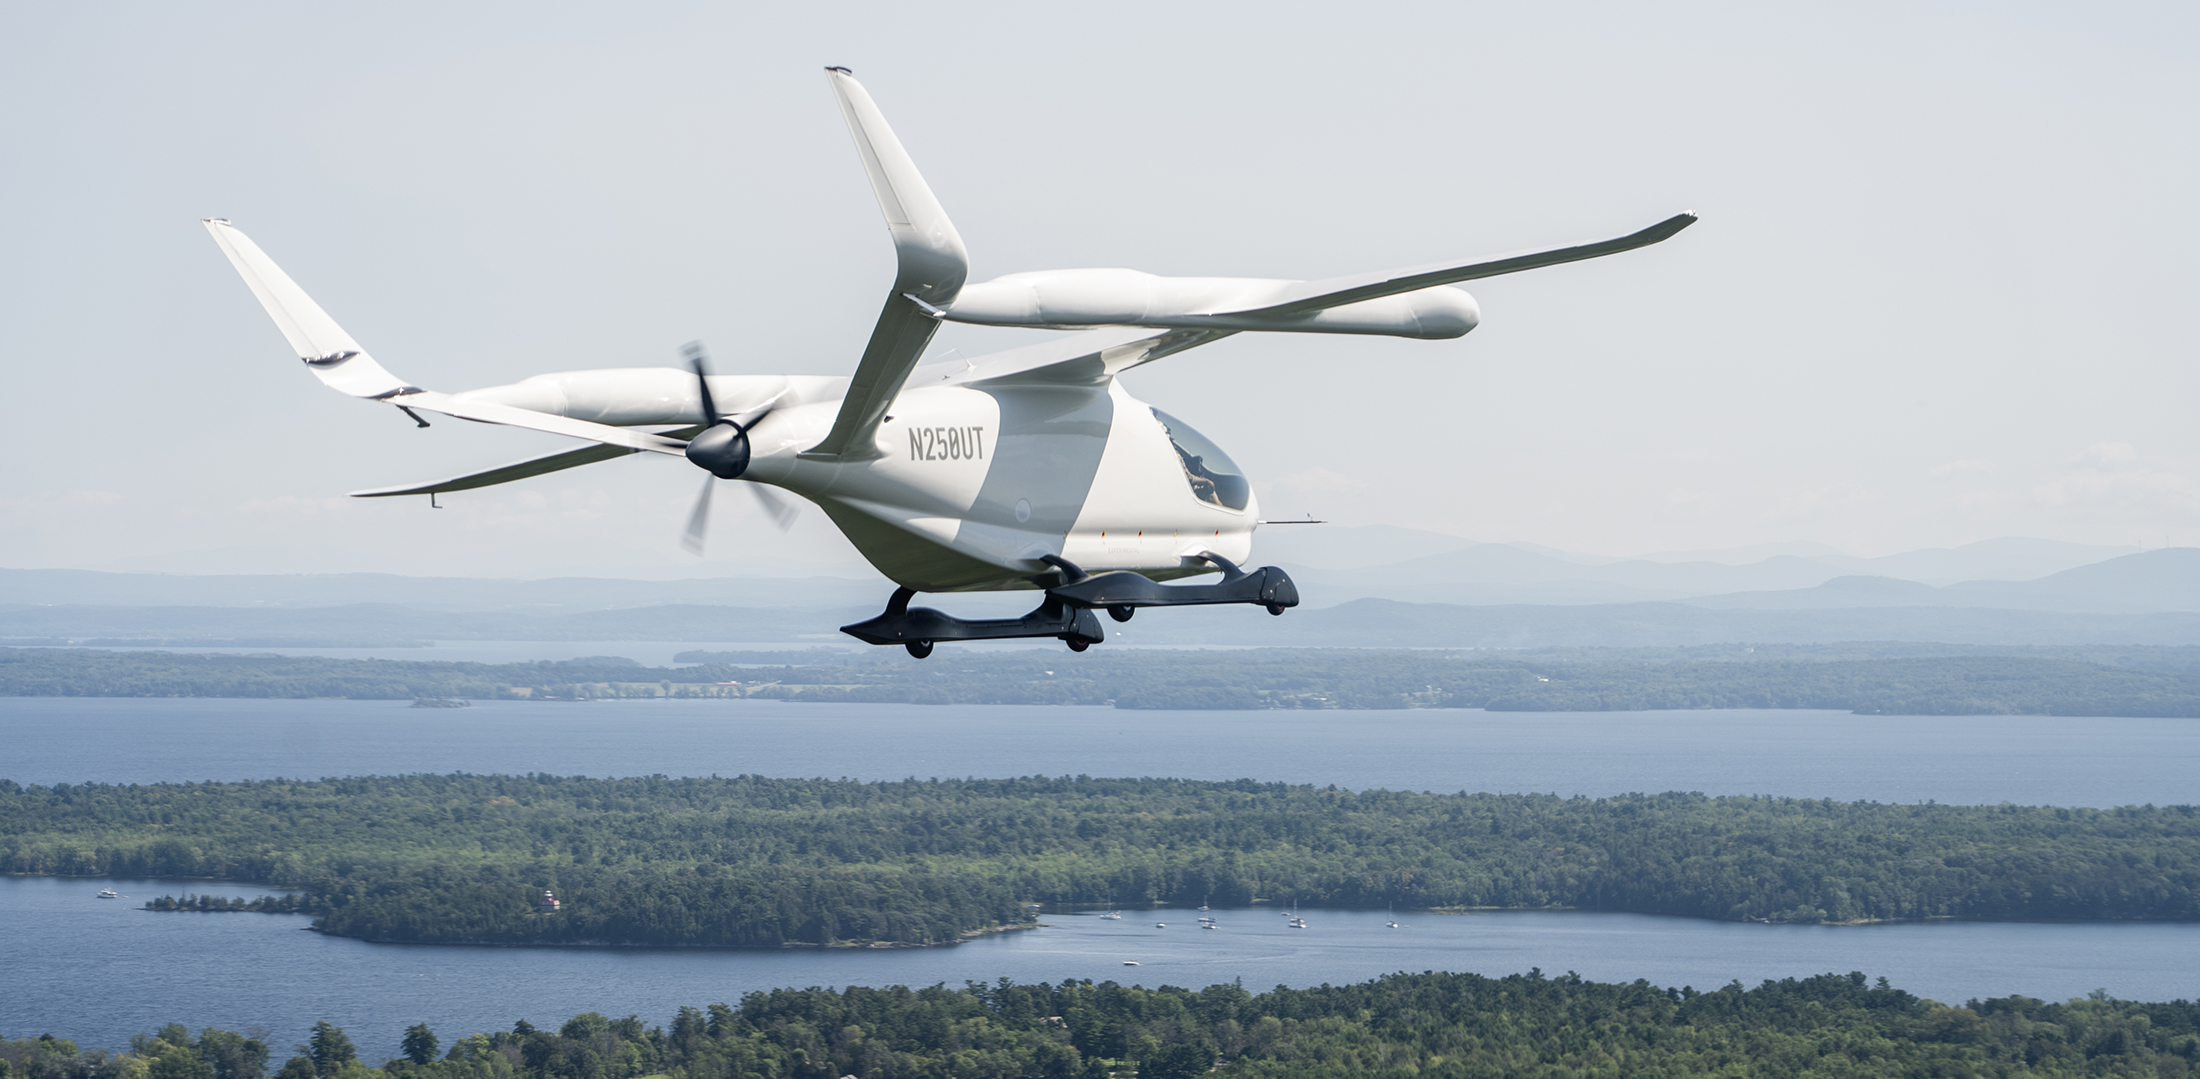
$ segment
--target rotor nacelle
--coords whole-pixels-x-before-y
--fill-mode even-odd
[[[733,480],[741,477],[748,468],[751,458],[751,446],[745,429],[730,420],[721,420],[698,434],[687,443],[684,456],[719,479]]]
[[[1306,283],[1285,279],[1166,277],[1120,267],[1021,272],[966,286],[940,317],[962,323],[1059,329],[1123,326],[1388,335],[1419,339],[1448,339],[1462,336],[1477,326],[1481,312],[1472,296],[1456,288],[1437,286],[1313,309],[1289,303]]]

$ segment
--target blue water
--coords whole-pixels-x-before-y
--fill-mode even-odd
[[[2200,721],[2015,717],[1865,717],[1825,711],[1495,714],[1476,712],[1131,712],[1100,708],[849,706],[710,701],[481,704],[466,710],[413,710],[401,702],[0,698],[0,776],[23,782],[134,782],[438,771],[857,777],[1061,774],[1239,777],[1397,789],[1539,791],[1589,795],[1672,790],[1904,801],[2094,805],[2200,802]],[[1191,911],[1129,912],[1121,922],[1050,912],[1047,927],[944,949],[905,951],[644,951],[448,948],[365,944],[301,931],[303,916],[156,914],[92,896],[106,881],[0,878],[0,1036],[57,1035],[108,1047],[172,1021],[237,1029],[264,1026],[285,1050],[319,1018],[347,1027],[370,1059],[393,1053],[403,1026],[427,1020],[445,1037],[596,1010],[665,1022],[679,1005],[736,1001],[747,990],[784,986],[1099,978],[1199,986],[1240,977],[1249,988],[1354,981],[1397,970],[1577,971],[1589,978],[1698,986],[1857,969],[1946,1002],[2013,992],[2057,1000],[2100,988],[2133,1000],[2200,997],[2200,925],[1945,924],[1837,928],[1765,926],[1614,914],[1402,915],[1407,929],[1387,930],[1381,912],[1309,911],[1312,930],[1288,931],[1273,911],[1222,911],[1223,930],[1199,931]],[[246,886],[114,882],[135,898],[189,890],[262,894]]]
[[[1488,713],[1470,710],[1189,712],[1117,710],[1103,707],[839,705],[752,701],[483,702],[467,709],[413,709],[407,701],[0,698],[0,777],[27,783],[181,781],[427,772],[818,776],[866,779],[1079,774],[1265,780],[1451,792],[1462,790],[1600,795],[1674,790],[1878,801],[2101,806],[2200,802],[2200,721],[2184,719],[1858,716],[1840,712],[1751,710],[1593,713]]]
[[[304,932],[305,916],[152,913],[93,895],[109,885],[135,899],[182,890],[167,882],[0,878],[0,1036],[23,1037],[49,1031],[92,1045],[116,1045],[168,1022],[235,1029],[265,1025],[280,1048],[296,1044],[319,1018],[344,1026],[371,1061],[395,1053],[403,1027],[426,1020],[443,1036],[507,1028],[521,1017],[545,1027],[588,1009],[667,1023],[678,1006],[738,1001],[742,993],[765,988],[1081,978],[1197,987],[1240,978],[1247,989],[1359,981],[1392,972],[1437,969],[1500,975],[1531,970],[1709,989],[1727,982],[1859,970],[1948,1003],[2016,992],[2059,1001],[2102,987],[2121,998],[2157,1000],[2200,997],[2200,926],[1970,923],[1829,928],[1755,925],[1624,914],[1509,912],[1459,916],[1400,914],[1404,929],[1387,929],[1385,912],[1302,910],[1312,928],[1292,931],[1273,908],[1216,911],[1221,930],[1201,931],[1191,910],[1127,911],[1119,922],[1084,914],[1045,914],[1041,929],[997,935],[950,948],[903,950],[613,950],[380,945]],[[230,887],[227,894],[265,894],[263,889]]]

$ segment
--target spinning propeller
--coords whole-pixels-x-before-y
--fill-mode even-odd
[[[685,455],[689,460],[710,473],[693,508],[681,542],[684,548],[698,556],[703,550],[714,486],[718,479],[739,479],[745,472],[752,456],[748,433],[771,412],[772,401],[737,418],[719,414],[708,383],[707,353],[700,341],[684,345],[681,351],[696,375],[705,427],[686,444]],[[790,528],[798,509],[757,483],[748,485],[767,514],[782,531]]]

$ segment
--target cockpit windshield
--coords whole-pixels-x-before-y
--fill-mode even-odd
[[[1235,510],[1243,510],[1249,501],[1249,484],[1236,464],[1217,446],[1188,425],[1158,409],[1153,409],[1153,414],[1163,426],[1179,458],[1193,492],[1201,501]]]

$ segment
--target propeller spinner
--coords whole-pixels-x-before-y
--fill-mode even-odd
[[[738,479],[745,473],[752,457],[748,431],[769,414],[770,406],[747,415],[747,425],[718,412],[708,382],[707,352],[699,340],[683,346],[682,353],[695,373],[705,426],[686,446],[685,454],[689,460],[710,473],[691,513],[681,544],[692,553],[702,553],[713,491],[717,479]],[[783,531],[791,526],[797,510],[761,486],[753,483],[748,485],[774,523]]]

